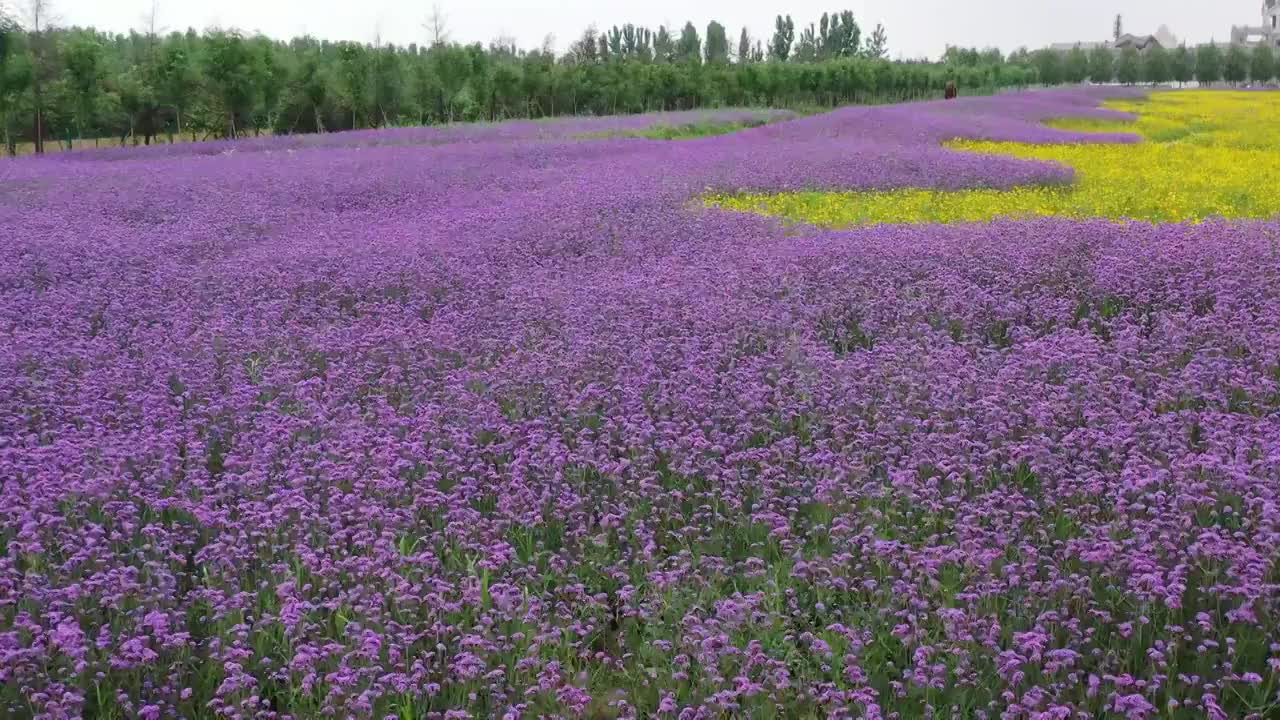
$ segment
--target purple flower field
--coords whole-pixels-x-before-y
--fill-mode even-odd
[[[577,138],[625,121],[574,121],[296,138],[88,153],[0,163],[0,717],[132,718],[1010,718],[1277,718],[1280,710],[1280,223],[1128,224],[1055,220],[829,231],[701,206],[707,191],[924,187],[949,189],[1071,182],[1069,167],[949,151],[938,144],[954,136],[1044,142],[1136,142],[1136,136],[1075,134],[1038,125],[1057,116],[1107,116],[1096,94],[1070,90],[840,111],[694,141]]]

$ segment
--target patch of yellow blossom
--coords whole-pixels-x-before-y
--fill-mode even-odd
[[[911,189],[882,192],[799,192],[711,196],[709,205],[780,216],[790,220],[833,227],[891,223],[944,223],[1041,216],[1170,222],[1199,221],[1211,218],[1271,218],[1280,214],[1280,92],[1168,91],[1153,93],[1148,100],[1106,102],[1107,107],[1137,114],[1136,123],[1069,118],[1048,123],[1053,127],[1081,131],[1134,132],[1144,137],[1139,144],[1031,144],[979,141],[953,141],[946,146],[959,150],[1059,162],[1075,168],[1076,182],[1066,186],[1029,186],[1005,190],[944,191]]]

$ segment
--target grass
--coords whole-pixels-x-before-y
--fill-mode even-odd
[[[1280,137],[1273,129],[1280,126],[1280,93],[1205,91],[1156,92],[1148,101],[1108,102],[1107,107],[1139,114],[1136,123],[1073,119],[1051,121],[1050,126],[1079,131],[1135,132],[1145,139],[1140,144],[1033,144],[963,140],[946,143],[956,150],[1064,163],[1076,169],[1077,182],[1065,187],[1026,186],[1008,190],[978,189],[955,192],[923,189],[906,189],[882,192],[802,192],[720,195],[707,199],[714,206],[779,216],[795,221],[832,227],[898,223],[947,223],[1044,216],[1166,222],[1202,221],[1212,218],[1271,218],[1280,212],[1280,200],[1274,188],[1280,187]]]
[[[756,117],[739,121],[720,121],[710,120],[678,124],[662,124],[640,129],[616,130],[585,134],[578,137],[586,139],[613,138],[640,138],[664,140],[684,140],[725,135],[751,128],[760,127],[776,121],[765,117]]]

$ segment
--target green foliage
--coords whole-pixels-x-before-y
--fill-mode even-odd
[[[1175,49],[1170,56],[1170,71],[1171,79],[1181,84],[1188,82],[1195,77],[1195,56],[1183,45]]]
[[[874,59],[882,59],[887,57],[888,53],[888,47],[887,32],[882,24],[877,24],[871,36],[868,41],[864,54],[866,57]]]
[[[174,113],[175,127],[178,133],[182,133],[182,119],[184,114],[190,107],[199,87],[201,77],[190,49],[184,41],[166,43],[161,51],[157,68],[156,89],[161,104],[171,109]]]
[[[337,74],[340,82],[343,102],[347,110],[351,115],[351,127],[360,127],[368,101],[368,84],[369,74],[366,65],[366,54],[363,46],[355,43],[342,43],[338,49]]]
[[[691,22],[687,22],[683,28],[679,39],[676,45],[676,59],[682,63],[697,64],[701,62],[701,40],[695,27]]]
[[[105,77],[104,52],[100,43],[92,35],[80,34],[70,37],[62,51],[68,82],[73,98],[75,110],[74,115],[79,137],[83,138],[85,129],[95,130],[95,112],[97,108],[97,96],[102,92],[102,84]]]
[[[1269,47],[1260,45],[1254,49],[1252,54],[1249,75],[1250,80],[1256,83],[1262,83],[1269,82],[1275,75],[1275,59],[1272,51]]]
[[[1136,84],[1141,78],[1141,60],[1137,50],[1132,47],[1126,47],[1121,52],[1116,67],[1116,79],[1123,84]]]
[[[790,56],[795,37],[795,29],[794,22],[789,14],[785,17],[778,15],[775,21],[775,31],[770,42],[769,51],[770,58],[781,62],[787,61]]]
[[[1063,67],[1065,81],[1069,83],[1080,83],[1090,76],[1089,56],[1078,44],[1066,54]]]
[[[729,134],[745,129],[763,126],[770,121],[765,116],[735,122],[702,121],[673,125],[662,124],[638,130],[616,131],[587,135],[583,137],[592,138],[627,137],[666,140],[684,140]]]
[[[1164,48],[1157,45],[1148,50],[1142,59],[1142,76],[1145,81],[1151,83],[1166,83],[1173,79],[1169,54]]]
[[[809,26],[803,29],[794,49],[793,59],[799,62],[815,62],[818,58],[818,37],[814,26],[811,22]]]
[[[975,48],[965,48],[958,46],[948,46],[943,56],[943,62],[950,66],[965,67],[999,66],[1004,63],[1005,59],[1000,50],[996,48],[989,48],[982,50]]]
[[[250,107],[256,94],[252,65],[253,59],[244,38],[238,33],[217,31],[205,37],[204,73],[214,92],[214,100],[219,104],[228,124],[227,128],[230,138],[237,135],[237,117],[243,115]]]
[[[665,26],[660,26],[658,31],[655,35],[653,44],[655,61],[660,62],[670,62],[674,59],[676,52],[676,46],[674,40]]]
[[[1232,44],[1226,55],[1223,67],[1223,77],[1227,82],[1238,83],[1245,81],[1248,77],[1251,59],[1248,51],[1240,45]]]
[[[1088,78],[1095,83],[1109,83],[1115,79],[1115,57],[1109,48],[1099,46],[1089,52],[1088,67]]]
[[[707,28],[705,51],[705,59],[708,64],[727,64],[729,60],[729,45],[725,28],[719,23],[713,20],[709,24]]]
[[[1057,51],[1049,49],[1037,50],[1033,55],[1033,60],[1040,83],[1049,85],[1062,83],[1064,78],[1062,55]]]
[[[1196,52],[1195,71],[1195,79],[1202,84],[1208,84],[1222,80],[1222,53],[1216,45],[1211,44],[1197,48]]]
[[[861,30],[852,12],[847,10],[829,15],[824,13],[820,22],[819,57],[825,59],[857,56],[861,49]]]
[[[0,123],[2,127],[6,152],[11,155],[15,153],[15,143],[14,126],[16,118],[16,107],[30,87],[32,78],[32,65],[24,43],[24,38],[17,24],[9,18],[0,13]]]

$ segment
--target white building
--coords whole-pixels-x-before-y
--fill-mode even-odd
[[[1264,0],[1262,7],[1262,23],[1257,26],[1233,26],[1231,32],[1231,43],[1249,46],[1258,46],[1263,45],[1280,48],[1280,0]]]

